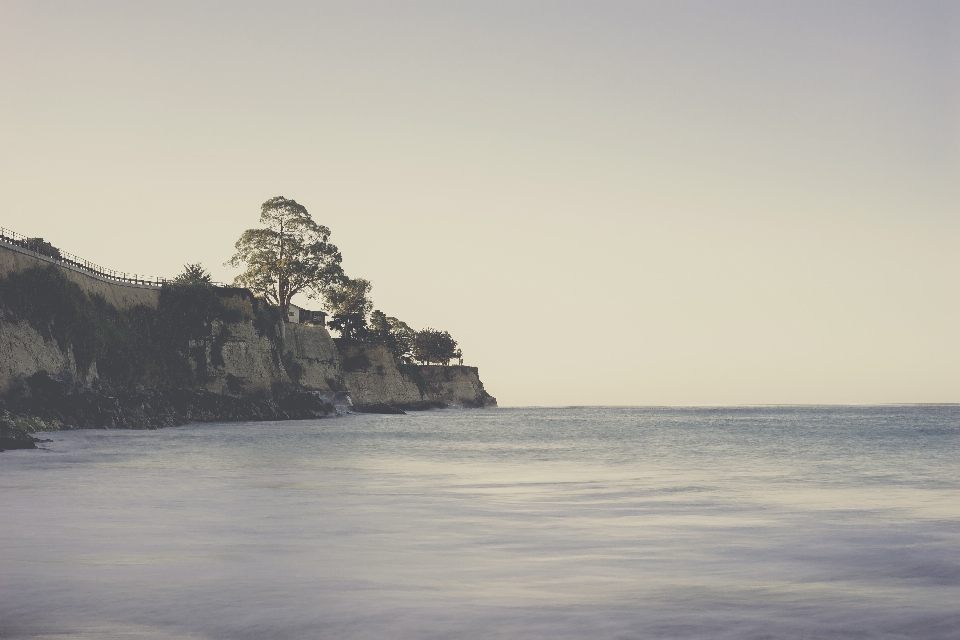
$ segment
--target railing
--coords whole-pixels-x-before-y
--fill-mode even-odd
[[[0,240],[8,244],[19,247],[43,259],[75,269],[110,281],[147,287],[159,287],[169,281],[165,278],[152,277],[107,269],[73,254],[59,249],[55,250],[57,255],[53,255],[38,251],[29,245],[30,238],[11,230],[0,227]],[[211,283],[217,286],[228,286],[221,283]]]

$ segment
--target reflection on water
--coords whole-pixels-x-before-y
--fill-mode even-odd
[[[786,638],[960,638],[960,407],[956,406],[914,407],[685,409],[598,408],[444,411],[398,416],[359,415],[321,421],[200,425],[150,432],[85,431],[54,434],[47,450],[0,453],[0,638]]]

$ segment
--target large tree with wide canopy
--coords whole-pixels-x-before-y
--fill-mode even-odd
[[[285,317],[292,297],[301,292],[312,298],[320,298],[330,286],[344,280],[340,252],[330,241],[330,230],[312,219],[306,208],[295,201],[279,196],[262,203],[260,220],[263,228],[247,229],[235,244],[236,254],[226,264],[230,266],[244,266],[246,270],[234,279],[234,285],[245,287],[280,307]]]

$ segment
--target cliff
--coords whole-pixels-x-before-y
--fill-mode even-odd
[[[341,355],[325,327],[314,325],[305,325],[284,323],[282,327],[283,360],[287,367],[287,373],[293,381],[305,388],[322,392],[340,392],[348,390],[344,378]]]
[[[0,321],[0,395],[8,394],[22,379],[43,371],[59,374],[88,384],[97,379],[95,363],[85,372],[78,371],[72,349],[69,345],[64,350],[52,339],[47,339],[25,321],[14,322]]]
[[[333,340],[324,326],[281,323],[278,313],[245,290],[221,287],[167,286],[159,288],[112,282],[54,264],[52,260],[0,247],[0,410],[31,414],[67,426],[157,427],[194,420],[239,419],[277,419],[326,415],[335,411],[331,403],[340,402],[359,410],[394,411],[445,406],[473,407],[496,406],[496,402],[484,389],[475,367],[398,364],[384,345]]]
[[[199,386],[209,391],[227,395],[268,397],[274,393],[277,387],[290,385],[291,381],[277,352],[274,341],[267,335],[260,334],[251,321],[231,323],[216,321],[211,323],[209,336],[191,342],[192,352],[191,364],[198,377]]]
[[[372,405],[391,405],[403,408],[412,406],[425,400],[413,378],[400,372],[391,354],[384,346],[375,344],[355,343],[339,340],[337,346],[343,358],[343,377],[353,403],[360,407]]]
[[[384,345],[350,342],[339,340],[337,346],[343,357],[344,381],[354,404],[361,408],[376,405],[387,405],[402,409],[414,409],[435,406],[448,406],[478,408],[496,406],[496,400],[486,392],[475,367],[457,366],[425,366],[412,364],[398,365]]]
[[[493,407],[497,406],[496,399],[487,393],[479,377],[478,368],[466,366],[451,366],[430,365],[417,367],[419,374],[423,379],[422,394],[431,401],[450,406],[458,406],[468,408]]]

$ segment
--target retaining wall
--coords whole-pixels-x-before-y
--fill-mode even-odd
[[[89,294],[102,296],[108,302],[118,308],[127,309],[140,305],[157,307],[159,303],[159,287],[151,285],[142,285],[130,283],[118,283],[82,270],[54,259],[8,243],[0,241],[0,276],[23,271],[33,268],[54,265],[59,267],[67,278]]]

